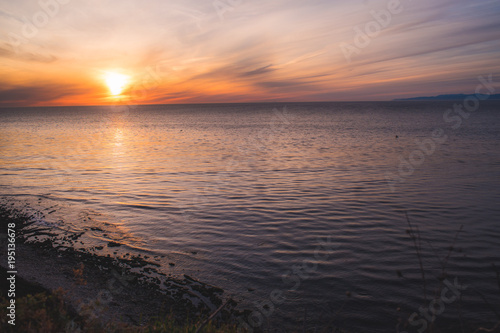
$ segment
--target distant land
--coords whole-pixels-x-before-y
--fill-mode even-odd
[[[447,95],[442,95],[426,97],[416,97],[401,99],[395,99],[395,101],[419,101],[417,100],[426,101],[447,101],[454,100],[452,101],[459,100],[463,100],[467,97],[476,94],[445,94]],[[481,96],[487,97],[488,100],[500,100],[500,94],[493,94],[488,97],[486,96],[488,95],[483,95]]]

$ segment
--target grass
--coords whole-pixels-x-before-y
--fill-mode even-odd
[[[410,237],[412,241],[419,265],[423,287],[423,295],[424,305],[428,303],[428,286],[429,282],[425,272],[423,261],[422,246],[422,238],[418,226],[414,227],[410,220],[407,212],[405,212],[406,221],[408,225],[407,233]],[[438,301],[442,291],[445,287],[443,282],[448,276],[448,265],[456,246],[460,233],[463,232],[463,224],[457,231],[453,239],[452,244],[448,247],[446,255],[442,259],[429,242],[428,244],[434,251],[436,257],[440,265],[440,274],[436,277],[440,284],[434,294],[435,295],[431,301]],[[453,329],[453,332],[471,332],[477,333],[482,332],[493,332],[500,333],[500,314],[496,311],[495,307],[490,304],[482,294],[476,291],[482,298],[486,305],[488,305],[499,321],[490,328],[481,327],[477,328],[473,328],[469,327],[465,328],[463,315],[461,310],[462,300],[462,295],[460,295],[459,302],[460,308],[458,321],[460,324],[460,331]],[[435,322],[435,317],[424,330],[418,330],[419,333],[428,333],[447,332],[451,330],[444,328],[438,328]],[[500,289],[500,273],[494,264],[492,264],[495,271],[499,289]],[[405,324],[407,330],[409,327],[409,320]],[[402,276],[398,270],[398,276]]]
[[[9,304],[9,300],[4,297],[0,303],[0,327],[2,327],[2,332],[20,332],[33,333],[38,332],[42,333],[57,332],[65,332],[70,322],[80,322],[75,313],[70,310],[65,304],[63,298],[64,291],[58,290],[52,293],[42,292],[33,295],[29,294],[23,297],[16,298],[16,309],[15,326],[8,323],[10,319],[7,315],[9,310],[6,308]]]
[[[55,332],[82,333],[118,332],[131,333],[196,333],[200,325],[198,322],[191,323],[188,321],[185,323],[180,323],[172,316],[166,316],[154,319],[148,324],[141,327],[122,323],[110,323],[104,324],[94,320],[86,318],[78,314],[69,306],[65,302],[64,297],[65,291],[61,290],[57,290],[51,293],[47,292],[41,292],[34,295],[30,294],[16,299],[16,317],[15,326],[8,324],[7,310],[8,300],[4,298],[0,301],[0,331],[7,333],[25,332],[26,333],[51,333]],[[230,333],[237,332],[236,327],[226,324],[222,324],[216,325],[209,323],[203,327],[202,333]]]

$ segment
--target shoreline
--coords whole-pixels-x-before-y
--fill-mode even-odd
[[[16,224],[16,278],[17,290],[28,288],[32,290],[32,294],[49,291],[52,295],[61,295],[68,307],[64,313],[73,313],[72,330],[61,330],[65,332],[184,332],[196,332],[209,318],[214,325],[200,332],[271,332],[270,328],[253,328],[242,322],[241,318],[249,318],[250,310],[236,310],[237,304],[230,299],[225,299],[223,290],[196,280],[186,275],[182,278],[168,276],[158,270],[159,264],[147,260],[146,256],[137,255],[125,258],[99,254],[91,249],[77,248],[76,244],[80,243],[79,234],[52,234],[50,229],[38,224],[26,213],[10,206],[0,205],[0,269],[2,284],[0,291],[0,330],[7,332],[18,332],[6,323],[6,313],[4,305],[7,299],[3,294],[9,288],[3,275],[6,271],[8,241],[7,230],[9,224]],[[488,326],[495,330],[500,328],[500,322],[480,321],[475,318],[468,318],[467,328],[476,331]],[[151,324],[160,322],[162,326],[166,322],[177,325],[175,329],[151,330]],[[455,332],[459,327],[448,321],[440,332]],[[99,329],[80,329],[79,322],[97,323]],[[462,249],[454,247],[460,228],[448,250],[448,258],[454,250],[462,255]],[[437,276],[441,289],[436,289],[441,292],[448,273],[443,271],[441,275]],[[327,327],[338,332],[346,332],[332,320]],[[410,240],[417,237],[408,219]],[[408,330],[410,322],[403,319],[397,323]],[[439,297],[429,301],[425,298],[426,307],[439,301]],[[497,282],[500,288],[500,274],[494,265]],[[405,272],[396,271],[400,279],[406,279]],[[281,328],[285,332],[298,332],[295,328],[288,330]],[[18,316],[19,323],[25,322],[25,317]],[[419,258],[419,248],[416,243],[415,249]],[[42,332],[43,330],[32,330],[27,332]],[[432,277],[422,280],[429,283]],[[109,325],[114,325],[112,330],[107,329]],[[485,299],[483,304],[491,306]],[[117,245],[108,245],[111,249]],[[350,292],[346,296],[352,298]],[[121,329],[125,325],[126,329]]]
[[[47,230],[31,223],[28,216],[19,211],[0,206],[0,253],[2,258],[0,262],[2,275],[7,272],[7,226],[8,222],[16,224],[15,265],[16,273],[16,299],[27,293],[18,289],[29,287],[35,293],[47,291],[54,293],[60,290],[64,291],[64,300],[71,309],[84,319],[99,323],[103,327],[112,323],[139,328],[147,325],[158,318],[169,317],[181,326],[192,320],[203,321],[224,304],[224,309],[213,319],[224,324],[233,323],[238,312],[234,309],[237,303],[230,299],[224,299],[224,290],[204,283],[185,275],[183,279],[167,276],[158,270],[159,265],[149,261],[139,255],[128,258],[115,258],[109,255],[105,256],[99,255],[86,250],[78,250],[73,246],[77,238],[70,240],[70,245],[63,248],[55,245],[54,236]],[[3,286],[7,279],[3,279],[0,295],[4,298],[7,285]],[[72,237],[66,235],[66,241]]]

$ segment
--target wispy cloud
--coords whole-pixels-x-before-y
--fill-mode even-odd
[[[18,52],[14,51],[10,45],[4,47],[0,46],[0,57],[14,59],[12,60],[33,62],[50,63],[55,61],[58,59],[54,55],[50,54],[41,54],[26,52]]]
[[[42,102],[52,102],[66,96],[70,96],[79,92],[77,88],[52,84],[44,84],[42,85],[29,85],[17,87],[11,87],[0,89],[0,100],[2,101],[2,105],[7,106],[25,105],[26,106],[39,105],[44,103]]]
[[[405,11],[393,17],[389,25],[349,64],[338,46],[342,42],[352,42],[355,35],[354,26],[362,27],[373,18],[371,12],[387,9],[387,0],[348,2],[337,0],[312,0],[307,2],[295,0],[229,2],[223,13],[211,1],[193,0],[180,1],[148,0],[129,0],[117,2],[107,0],[71,1],[49,14],[37,1],[17,0],[3,3],[0,12],[0,75],[3,88],[0,95],[0,102],[6,105],[80,103],[94,104],[115,102],[108,94],[101,74],[106,71],[117,70],[130,74],[134,82],[127,92],[138,88],[146,91],[143,98],[134,98],[133,103],[159,103],[177,101],[258,101],[263,100],[388,99],[418,92],[429,94],[454,92],[462,89],[470,76],[499,72],[500,32],[500,3],[496,0],[440,0],[402,1]],[[38,23],[37,32],[27,37],[23,33],[27,24],[34,24],[35,15],[46,15],[49,19],[43,24]],[[22,37],[22,42],[13,49],[13,36]]]

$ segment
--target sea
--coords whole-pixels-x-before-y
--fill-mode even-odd
[[[103,253],[120,256],[127,252],[158,258],[163,273],[178,277],[185,275],[226,290],[224,296],[235,299],[241,308],[250,309],[240,321],[240,327],[277,332],[415,332],[425,329],[459,332],[482,326],[490,329],[499,320],[500,304],[500,101],[481,101],[475,110],[456,112],[461,101],[431,101],[219,104],[0,108],[0,204],[12,205],[36,215],[38,224],[70,232],[86,232],[78,246],[89,248],[104,245]],[[116,249],[105,246],[111,241],[123,244]]]

